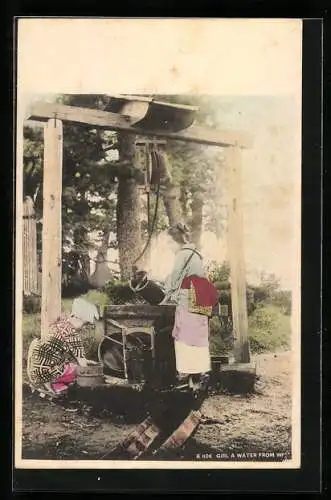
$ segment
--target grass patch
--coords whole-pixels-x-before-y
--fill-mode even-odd
[[[258,306],[253,313],[248,316],[248,334],[251,351],[252,353],[273,352],[277,350],[290,348],[291,344],[291,317],[283,312],[282,308],[274,305],[266,304]],[[231,326],[217,317],[210,319],[210,349],[212,355],[221,355],[229,353],[232,349],[233,343]]]
[[[286,349],[290,348],[291,342],[291,317],[284,314],[280,307],[272,305],[263,305],[258,307],[248,319],[249,327],[249,338],[251,350],[257,353],[267,351],[273,351],[281,349]]]

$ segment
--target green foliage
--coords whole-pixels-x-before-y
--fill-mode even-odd
[[[34,201],[34,206],[37,218],[40,218],[42,214],[42,198],[43,154],[44,150],[43,135],[43,129],[39,128],[32,128],[25,125],[23,132],[24,136],[23,151],[23,173],[24,177],[23,192],[23,196],[30,196]]]
[[[23,296],[23,312],[26,314],[32,314],[39,313],[41,310],[41,297],[35,295],[31,295],[29,296]]]
[[[232,333],[231,318],[229,317],[214,317],[210,319],[209,327],[210,335],[210,350],[212,355],[218,355],[227,354],[232,347],[233,343]]]
[[[230,274],[230,266],[228,262],[224,262],[220,265],[213,261],[212,261],[209,266],[208,272],[209,278],[213,283],[218,282],[224,283],[224,282],[228,283],[229,282]]]
[[[271,305],[265,305],[257,308],[249,318],[249,341],[252,352],[274,351],[279,349],[290,348],[291,342],[291,327],[290,318],[282,313],[282,312],[278,307]]]
[[[285,348],[290,346],[291,329],[289,316],[291,312],[291,295],[289,291],[278,290],[279,282],[274,275],[263,274],[259,285],[253,286],[247,283],[247,306],[249,326],[249,339],[252,352],[272,351],[276,349]],[[218,291],[219,302],[220,306],[228,306],[228,316],[215,317],[210,320],[210,337],[211,353],[216,354],[223,354],[231,349],[233,339],[232,334],[231,305],[230,285],[229,281],[230,275],[230,267],[226,261],[220,265],[213,262],[210,266],[208,275]]]
[[[71,279],[78,279],[75,275],[78,271],[78,259],[74,259],[75,269],[72,269],[72,256],[68,249],[73,250],[83,266],[82,275],[78,278],[86,281],[89,274],[88,253],[93,247],[88,239],[88,234],[93,232],[101,237],[106,229],[116,231],[116,180],[112,172],[112,165],[107,161],[105,148],[113,143],[116,133],[103,132],[87,126],[70,124],[65,123],[63,138],[63,183],[62,196],[63,260],[64,288]],[[35,201],[35,208],[38,220],[42,219],[42,190],[43,138],[42,127],[24,127],[24,195],[30,195]],[[109,100],[105,96],[95,95],[63,95],[58,97],[57,101],[68,105],[81,106],[102,110]],[[38,246],[39,252],[41,245],[41,232],[42,226],[38,224]],[[84,289],[79,282],[74,288],[82,292]]]
[[[260,282],[260,286],[265,292],[266,296],[266,300],[272,301],[274,298],[276,293],[280,286],[280,282],[278,278],[272,272],[271,274],[264,272],[261,273]]]
[[[230,275],[230,268],[228,263],[224,262],[220,265],[215,262],[211,262],[209,266],[208,273],[209,278],[214,284],[218,292],[218,299],[221,306],[221,316],[211,318],[210,323],[210,348],[213,355],[219,355],[228,353],[232,346],[232,331],[231,308],[231,303],[229,279]],[[225,315],[222,307],[226,306]]]
[[[254,301],[259,304],[262,303],[266,302],[268,299],[268,293],[265,287],[261,285],[256,285],[252,286],[251,284],[250,288],[253,293]]]
[[[106,158],[105,148],[112,139],[115,134],[109,136],[102,131],[79,125],[65,124],[64,131],[63,178],[63,223],[66,233],[70,236],[78,239],[79,244],[85,239],[83,235],[76,235],[83,228],[86,232],[93,231],[103,231],[106,225],[115,229],[115,199],[112,195],[115,191],[115,178],[111,174]],[[103,96],[95,95],[71,95],[69,96],[61,96],[60,100],[68,105],[81,106],[97,109],[103,109],[107,101]]]
[[[103,291],[107,296],[109,300],[109,304],[119,305],[129,303],[133,304],[139,302],[139,298],[131,289],[127,281],[113,280],[115,281],[109,281],[104,287]]]
[[[228,262],[224,262],[220,265],[215,263],[211,263],[209,270],[209,278],[214,284],[218,292],[219,304],[228,306],[229,311],[229,315],[231,315],[231,297],[230,274],[230,267]],[[255,309],[260,300],[255,296],[255,289],[247,283],[246,290],[246,299],[248,314],[251,314]]]
[[[287,290],[279,290],[275,292],[274,297],[271,303],[279,307],[280,307],[283,313],[284,314],[288,316],[291,315],[292,307],[292,296],[291,291]]]
[[[285,315],[290,315],[292,307],[292,295],[290,290],[284,290],[280,289],[280,283],[278,278],[273,274],[262,273],[261,276],[260,284],[251,288],[254,294],[254,302],[257,304],[267,303],[279,307]]]
[[[41,321],[40,317],[40,313],[34,313],[32,314],[23,314],[22,319],[22,360],[23,370],[24,370],[23,374],[25,377],[25,370],[27,362],[28,351],[31,341],[35,338],[40,338]]]
[[[286,349],[290,348],[291,342],[291,325],[289,316],[286,316],[279,307],[268,305],[263,305],[256,308],[253,313],[248,316],[249,329],[248,334],[251,353],[271,352],[282,349]],[[233,342],[231,320],[229,321],[225,318],[214,317],[210,321],[210,344],[211,354],[216,355],[220,355],[228,353],[232,350]]]

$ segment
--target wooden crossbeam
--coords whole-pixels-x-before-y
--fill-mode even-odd
[[[136,140],[136,145],[166,145],[167,143],[167,141],[166,140],[158,139],[146,139],[142,138]]]
[[[209,129],[194,125],[184,130],[175,132],[171,132],[164,130],[148,130],[134,125],[136,118],[126,115],[97,110],[65,105],[40,102],[33,105],[26,116],[26,120],[45,121],[54,118],[70,123],[78,123],[84,125],[89,125],[94,128],[98,128],[119,131],[123,131],[138,135],[151,136],[217,146],[237,146],[243,148],[248,148],[252,146],[252,138],[248,133],[239,131],[219,130]]]

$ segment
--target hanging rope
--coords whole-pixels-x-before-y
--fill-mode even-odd
[[[161,185],[161,175],[160,154],[155,147],[147,157],[148,159],[148,177],[147,182],[151,181],[153,173],[157,175],[157,180],[155,193],[156,197],[153,218],[150,217],[150,192],[147,193],[147,211],[148,233],[147,240],[142,251],[132,264],[134,266],[139,261],[140,261],[145,254],[151,242],[153,236],[155,232],[158,213],[160,195]],[[105,259],[96,259],[89,256],[89,252],[87,248],[84,248],[77,245],[72,245],[70,251],[73,251],[85,256],[95,263],[101,263],[114,264],[118,265],[118,262]],[[90,244],[89,246],[97,250],[96,246]]]
[[[158,180],[156,190],[156,200],[155,204],[154,213],[151,226],[149,227],[148,236],[147,240],[144,247],[142,251],[139,255],[134,261],[132,265],[134,266],[143,257],[149,246],[155,230],[158,212],[160,193],[161,183],[160,176],[158,176]],[[159,156],[159,152],[152,150],[151,155],[151,165],[155,167],[155,169],[160,169]]]

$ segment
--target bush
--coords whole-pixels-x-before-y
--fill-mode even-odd
[[[231,297],[230,274],[230,266],[225,262],[221,265],[212,264],[209,268],[209,277],[215,286],[218,292],[219,305],[227,305],[229,308],[229,313],[231,316]],[[261,287],[253,286],[246,284],[246,293],[247,311],[249,315],[253,313],[256,308],[261,302],[265,300],[267,296],[265,291]]]
[[[22,320],[22,357],[23,369],[25,370],[26,366],[28,350],[31,342],[34,338],[40,338],[40,331],[41,325],[40,314],[24,314]],[[18,331],[16,341],[19,341],[20,336]]]
[[[266,288],[264,286],[260,285],[255,285],[257,286],[251,286],[250,288],[252,291],[254,299],[254,301],[256,304],[260,304],[267,301],[268,297],[268,292]]]
[[[222,282],[229,283],[230,273],[230,267],[228,263],[224,262],[220,265],[214,262],[211,262],[208,271],[209,278],[213,283],[218,282]]]
[[[291,315],[292,305],[292,296],[291,291],[285,290],[280,290],[276,292],[275,293],[272,301],[272,305],[273,304],[281,308],[283,312],[283,314],[288,315],[286,316]]]
[[[271,305],[259,306],[248,319],[249,327],[249,341],[252,352],[274,351],[280,349],[289,348],[291,341],[291,326],[289,317],[284,315],[278,307]]]
[[[129,286],[128,281],[123,281],[118,280],[114,281],[110,281],[105,284],[103,291],[108,298],[108,303],[116,305],[119,305],[128,303],[133,304],[141,302],[138,295],[133,292]]]
[[[23,312],[26,314],[35,314],[40,312],[41,310],[41,297],[36,295],[30,295],[28,296],[23,296]]]
[[[212,355],[220,355],[227,354],[231,350],[233,345],[232,328],[230,318],[224,317],[214,317],[210,319],[209,327],[210,341],[210,349]]]

